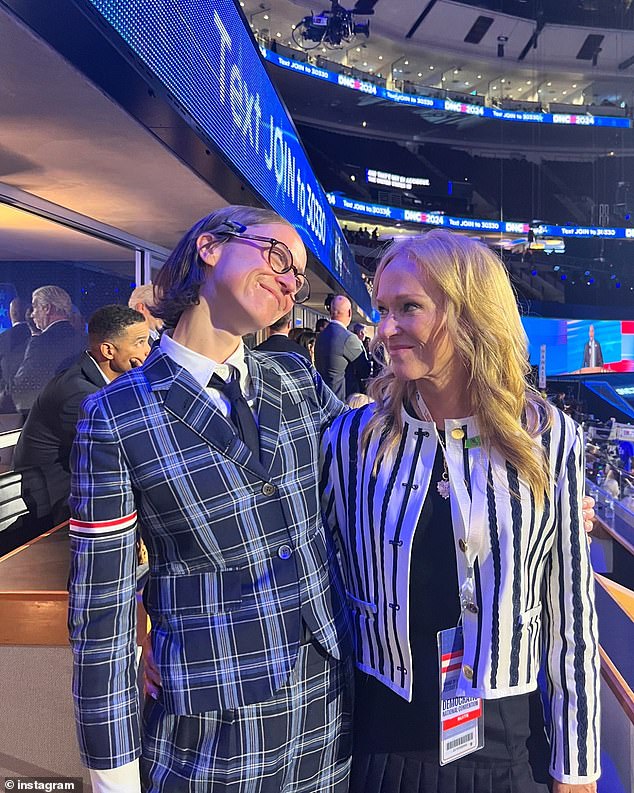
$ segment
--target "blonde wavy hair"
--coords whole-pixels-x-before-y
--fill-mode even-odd
[[[517,469],[520,476],[530,485],[537,503],[542,503],[549,484],[547,460],[541,444],[536,440],[552,424],[552,415],[548,404],[526,379],[530,369],[526,337],[508,275],[499,257],[478,241],[436,228],[422,235],[393,242],[381,257],[374,280],[374,301],[384,271],[392,262],[407,259],[415,264],[425,285],[435,287],[444,298],[445,321],[449,336],[469,376],[468,393],[472,412],[477,418],[482,445],[486,448],[494,448]],[[369,386],[368,393],[376,402],[376,410],[364,433],[364,441],[374,432],[384,430],[376,461],[393,455],[402,434],[402,406],[415,403],[416,386],[414,381],[405,382],[397,380],[383,349],[387,364]],[[382,341],[375,335],[370,349],[375,353]]]

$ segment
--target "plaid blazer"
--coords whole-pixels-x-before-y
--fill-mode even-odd
[[[349,651],[348,622],[333,546],[321,523],[318,493],[318,453],[320,430],[345,409],[308,363],[295,356],[246,352],[260,430],[260,460],[256,459],[191,375],[159,349],[154,349],[142,367],[129,372],[84,402],[73,452],[69,629],[74,658],[73,688],[81,754],[87,767],[101,769],[121,766],[140,755],[135,656],[135,541],[137,525],[149,552],[150,575],[143,599],[152,621],[153,651],[162,676],[164,704],[169,713],[186,714],[234,708],[269,699],[287,679],[297,657],[302,617],[324,649],[337,659]]]

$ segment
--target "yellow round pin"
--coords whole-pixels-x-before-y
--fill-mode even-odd
[[[464,438],[464,431],[460,428],[453,428],[455,429],[451,430],[451,434],[452,438],[456,440],[460,440]]]

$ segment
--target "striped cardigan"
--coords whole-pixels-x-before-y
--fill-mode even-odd
[[[465,646],[459,693],[493,699],[534,691],[542,658],[546,668],[552,717],[551,740],[551,775],[560,781],[579,785],[599,777],[599,659],[592,573],[581,511],[584,471],[583,438],[580,428],[568,417],[554,409],[553,427],[541,437],[550,463],[551,485],[543,506],[538,508],[529,489],[512,466],[498,454],[464,442],[479,435],[475,418],[445,420],[447,461],[451,488],[451,508],[460,591],[472,570],[473,594],[462,613]],[[325,433],[322,442],[323,515],[340,542],[349,604],[355,628],[358,666],[411,702],[413,677],[409,636],[409,590],[413,536],[428,489],[437,445],[435,426],[403,413],[404,429],[394,458],[373,472],[379,440],[378,432],[362,447],[359,439],[375,408],[370,405],[337,418]]]

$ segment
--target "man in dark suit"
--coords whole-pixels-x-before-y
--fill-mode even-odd
[[[11,391],[14,403],[19,411],[26,414],[33,405],[38,394],[54,375],[71,365],[86,347],[86,337],[77,332],[70,321],[72,306],[71,298],[65,290],[53,285],[47,285],[37,289],[32,293],[33,320],[38,329],[42,331],[41,335],[31,337],[27,345],[23,361],[14,377]]]
[[[38,515],[51,514],[55,524],[68,517],[67,502],[70,491],[69,457],[76,432],[76,425],[80,407],[86,396],[100,389],[124,372],[143,363],[148,353],[148,326],[142,314],[127,307],[116,305],[108,305],[97,310],[89,320],[89,350],[82,353],[78,361],[50,381],[37,397],[23,427],[15,450],[13,464],[15,470],[23,471],[23,489],[27,503],[34,493],[39,500],[43,491],[48,497],[45,503],[34,503]]]
[[[80,751],[90,770],[94,793],[110,790],[205,793],[301,791],[305,793],[345,793],[350,762],[349,703],[350,665],[349,618],[333,538],[324,533],[318,497],[318,442],[320,431],[345,409],[305,359],[294,355],[274,355],[246,349],[241,338],[267,327],[309,295],[305,274],[306,250],[295,228],[269,210],[229,205],[198,221],[177,245],[155,280],[161,299],[154,310],[174,332],[164,333],[144,364],[84,401],[72,457],[69,629],[74,661],[74,690]],[[141,727],[137,699],[135,568],[137,527],[148,550],[150,569],[143,600],[152,623],[151,644],[162,687],[157,700],[146,700]]]
[[[270,336],[255,349],[264,352],[285,352],[298,354],[302,356],[312,363],[309,351],[305,347],[290,339],[289,334],[292,324],[292,312],[289,312],[269,327]]]
[[[583,359],[582,367],[599,367],[603,366],[604,362],[601,346],[599,342],[595,339],[594,330],[592,323],[589,327],[589,337],[584,346]]]
[[[28,342],[31,337],[31,332],[25,318],[27,306],[21,298],[17,297],[10,302],[9,311],[12,327],[0,335],[0,413],[15,413],[15,407],[10,393],[13,379],[23,360]]]
[[[332,300],[330,308],[331,322],[317,337],[315,345],[315,366],[327,385],[331,388],[337,397],[343,401],[352,393],[365,392],[365,380],[370,376],[370,363],[359,337],[347,329],[352,317],[352,307],[349,299],[342,295],[337,295]]]

